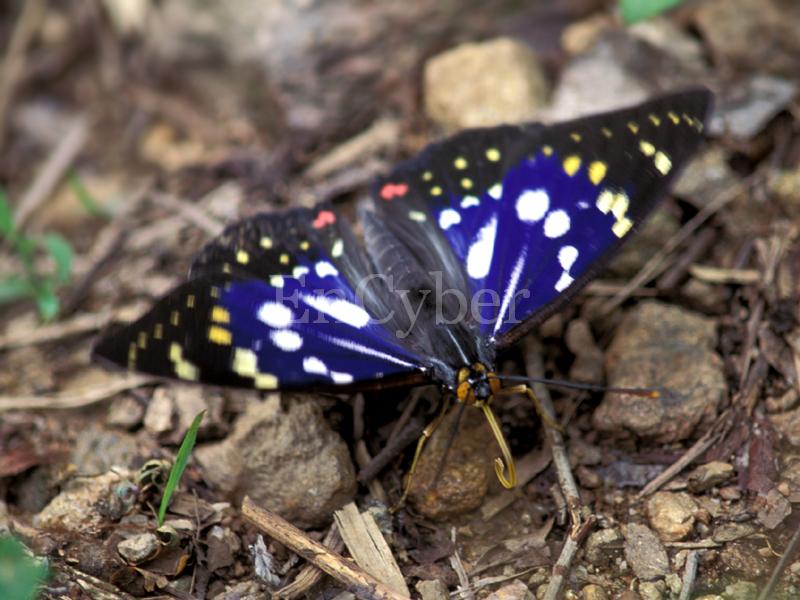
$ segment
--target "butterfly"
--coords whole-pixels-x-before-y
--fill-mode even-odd
[[[506,460],[496,462],[497,475],[505,486],[514,485],[513,461],[489,403],[503,389],[495,368],[497,356],[574,297],[645,220],[700,144],[712,94],[698,89],[670,94],[633,107],[547,126],[537,123],[468,130],[430,146],[373,183],[373,207],[359,212],[363,240],[356,237],[344,217],[328,204],[259,215],[229,226],[194,257],[187,280],[162,297],[136,322],[106,332],[93,348],[94,358],[153,375],[208,384],[271,390],[356,391],[385,386],[437,382],[463,403],[482,407]],[[525,385],[513,389],[535,397]]]

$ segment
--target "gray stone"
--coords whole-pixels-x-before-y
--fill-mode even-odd
[[[143,533],[121,541],[117,545],[117,550],[122,557],[131,564],[139,564],[155,556],[159,546],[159,542],[157,536],[151,533]]]
[[[661,588],[664,587],[662,581],[654,582],[650,582],[644,581],[639,586],[639,594],[643,600],[663,600],[663,592]]]
[[[464,44],[431,58],[425,65],[424,79],[425,85],[425,106],[427,115],[447,132],[466,128],[529,121],[546,102],[548,87],[542,68],[532,50],[524,44],[509,38],[498,38],[482,42]]]
[[[720,461],[711,461],[711,462],[701,465],[689,473],[687,480],[688,489],[694,493],[699,493],[707,491],[729,479],[734,473],[734,468],[731,464]]]
[[[447,588],[442,580],[421,580],[416,583],[415,587],[423,600],[448,600],[449,596]]]
[[[670,492],[662,491],[655,494],[647,500],[647,511],[651,527],[658,533],[661,540],[666,541],[675,541],[682,540],[691,533],[695,520],[695,515],[699,507],[690,495],[682,492]]]
[[[658,398],[608,392],[593,416],[594,426],[603,431],[629,430],[639,436],[651,438],[658,443],[670,443],[686,439],[697,430],[710,425],[727,397],[726,381],[721,359],[714,349],[716,342],[716,321],[699,314],[656,301],[648,301],[640,303],[625,315],[606,354],[606,369],[609,387],[657,388],[664,391]]]
[[[740,581],[726,586],[722,595],[725,600],[755,600],[757,597],[760,589],[756,583],[744,581]]]
[[[587,540],[586,547],[586,555],[589,561],[596,565],[600,564],[602,560],[608,558],[609,546],[618,545],[623,541],[623,536],[617,528],[608,528],[597,530],[592,532]]]
[[[511,583],[505,585],[501,587],[487,597],[486,600],[535,600],[534,595],[523,582],[516,580]]]
[[[624,531],[625,541],[624,551],[626,559],[637,577],[644,581],[665,577],[670,571],[669,559],[666,550],[654,532],[646,526],[641,524],[631,523],[626,526]]]
[[[287,394],[283,408],[279,395],[271,395],[266,401],[251,404],[237,421],[230,436],[221,443],[197,447],[195,454],[209,480],[222,489],[239,497],[247,495],[257,504],[274,511],[300,527],[318,527],[330,519],[333,511],[352,499],[356,488],[354,468],[346,445],[325,421],[318,405],[310,398]]]

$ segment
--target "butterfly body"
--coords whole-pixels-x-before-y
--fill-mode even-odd
[[[595,275],[652,210],[701,141],[702,124],[709,109],[710,94],[702,89],[667,96],[627,109],[548,126],[534,124],[467,131],[432,145],[373,184],[374,209],[362,211],[363,242],[359,241],[339,214],[329,205],[260,215],[229,227],[197,254],[187,279],[136,322],[106,334],[94,348],[96,358],[155,375],[203,383],[269,390],[313,390],[346,391],[406,383],[438,382],[463,402],[484,406],[500,388],[494,376],[496,356],[570,300]]]

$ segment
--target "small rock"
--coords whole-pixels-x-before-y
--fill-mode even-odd
[[[448,590],[443,581],[439,580],[421,580],[416,583],[415,587],[423,600],[448,600],[449,598]]]
[[[743,523],[729,522],[721,523],[715,527],[711,538],[716,542],[720,543],[733,541],[739,539],[744,538],[755,533],[756,528],[751,523]]]
[[[722,595],[725,600],[754,600],[757,598],[759,591],[758,585],[755,583],[744,581],[740,581],[726,586]]]
[[[602,431],[617,431],[624,427],[637,435],[654,439],[658,443],[672,443],[689,437],[697,428],[710,425],[728,395],[721,357],[715,352],[717,323],[713,319],[670,305],[655,301],[646,301],[629,311],[620,325],[606,354],[606,368],[609,386],[622,387],[657,388],[664,391],[658,398],[608,393],[593,414],[593,424]]]
[[[665,580],[666,588],[668,589],[672,596],[677,597],[680,593],[683,586],[681,576],[673,572],[666,576]]]
[[[768,529],[776,529],[792,511],[791,503],[776,487],[769,490],[764,498],[765,502],[764,506],[758,510],[757,517],[759,522]]]
[[[110,426],[129,430],[138,426],[142,421],[145,410],[143,405],[131,396],[123,396],[123,397],[111,403],[109,407],[106,422]]]
[[[796,168],[792,170],[785,170],[779,171],[773,174],[768,181],[768,186],[773,196],[786,212],[788,217],[792,219],[800,219],[800,168]]]
[[[727,501],[732,501],[739,500],[742,496],[741,490],[735,486],[725,486],[719,489],[720,498]]]
[[[583,20],[567,25],[564,30],[561,36],[561,45],[568,54],[573,56],[582,54],[588,50],[597,40],[602,32],[614,26],[613,18],[608,14],[604,12],[599,12]]]
[[[536,56],[529,47],[522,43],[508,38],[499,38],[483,42],[463,44],[428,60],[424,71],[426,112],[431,119],[448,132],[473,127],[492,126],[504,123],[517,123],[531,120],[538,109],[545,104],[548,91],[548,85],[542,68]]]
[[[440,425],[427,443],[421,456],[409,490],[409,500],[420,513],[431,519],[443,519],[479,508],[489,488],[489,484],[494,476],[492,465],[494,454],[486,449],[492,449],[496,443],[479,410],[470,410],[463,414],[458,435],[447,450],[451,440],[450,432],[457,417],[457,411],[453,411]],[[444,467],[440,472],[441,461],[446,451],[447,455]]]
[[[768,419],[772,425],[780,434],[784,438],[793,446],[800,446],[800,407],[786,412],[768,415]]]
[[[639,586],[639,594],[643,600],[663,600],[663,593],[659,586],[660,583],[662,588],[664,583],[660,582],[642,582]]]
[[[602,383],[604,374],[603,370],[604,354],[595,341],[589,325],[585,319],[577,318],[569,322],[564,336],[564,340],[568,348],[575,356],[575,360],[570,368],[569,375],[570,380],[589,383]]]
[[[705,70],[705,51],[702,45],[696,37],[691,35],[673,19],[665,16],[659,16],[636,23],[627,29],[634,36],[657,48],[666,55],[671,55],[681,66],[699,74]]]
[[[582,486],[589,489],[594,489],[600,487],[602,484],[602,478],[593,470],[582,465],[575,468],[575,473],[578,478],[581,485]]]
[[[212,600],[264,600],[265,594],[261,585],[256,581],[250,580],[227,586],[224,591],[212,597]]]
[[[154,556],[158,550],[159,546],[159,542],[157,536],[151,533],[143,533],[121,541],[117,545],[117,552],[131,564],[136,565],[144,562]]]
[[[266,401],[251,404],[236,422],[233,432],[223,442],[198,447],[194,452],[209,480],[223,490],[241,496],[248,495],[257,504],[274,511],[300,527],[316,527],[328,521],[333,511],[352,499],[356,488],[354,468],[346,445],[324,420],[320,408],[313,400],[299,396],[285,395],[285,409],[278,395],[271,395]]]
[[[700,152],[687,164],[685,169],[680,173],[673,189],[675,195],[688,199],[698,208],[705,205],[708,200],[714,197],[712,193],[737,183],[738,179],[735,173],[728,163],[728,157],[725,150],[716,146],[710,146]]]
[[[654,532],[646,526],[641,524],[631,523],[626,526],[624,531],[625,541],[624,551],[626,559],[637,577],[645,581],[666,576],[670,571],[669,559],[666,550]]]
[[[77,473],[83,476],[90,476],[101,473],[105,473],[115,466],[128,467],[139,455],[137,442],[135,436],[125,432],[105,429],[94,425],[86,428],[78,437],[71,455],[71,462],[75,465]]]
[[[712,461],[694,469],[688,476],[687,481],[687,485],[689,490],[694,493],[699,493],[704,492],[716,486],[730,478],[734,473],[734,469],[732,465],[728,463],[720,461]]]
[[[206,557],[207,559],[207,568],[212,572],[218,569],[230,566],[234,563],[236,553],[241,549],[241,543],[239,537],[232,532],[229,528],[216,525],[211,528],[206,539],[207,547]]]
[[[157,435],[169,432],[173,429],[173,417],[175,413],[174,399],[169,389],[169,386],[160,386],[155,391],[147,407],[143,421],[145,429],[152,434]]]
[[[123,469],[116,469],[99,476],[78,478],[69,482],[63,491],[50,501],[45,508],[33,518],[34,526],[44,529],[53,529],[84,534],[88,534],[99,529],[107,524],[105,511],[100,509],[114,499],[120,486],[131,480],[133,474]]]
[[[615,528],[595,530],[589,535],[586,545],[586,555],[588,560],[596,566],[604,566],[609,560],[609,546],[618,545],[622,542],[623,537],[619,530]]]
[[[718,102],[709,124],[709,134],[714,135],[726,135],[743,140],[748,140],[762,131],[769,121],[790,104],[798,89],[797,85],[794,81],[762,74],[755,74],[747,81],[739,82],[731,96],[720,98]]]
[[[737,574],[747,579],[759,579],[768,573],[771,567],[769,561],[759,554],[757,550],[758,546],[748,540],[738,540],[724,544],[718,555],[722,567],[735,574]]]
[[[680,541],[692,532],[695,520],[694,516],[698,509],[697,504],[690,495],[682,492],[658,492],[648,499],[647,508],[650,524],[658,533],[660,538],[664,541]]]
[[[600,586],[596,584],[589,584],[584,586],[581,592],[582,594],[582,600],[608,600],[609,597],[605,589]]]
[[[487,596],[486,600],[536,600],[533,594],[524,583],[518,580],[516,580],[511,583],[503,586],[488,596]]]

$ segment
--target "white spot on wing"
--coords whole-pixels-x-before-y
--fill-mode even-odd
[[[498,201],[502,196],[503,191],[503,187],[501,183],[496,183],[488,189],[489,196]]]
[[[569,271],[573,265],[579,254],[577,248],[573,246],[564,246],[559,249],[558,258],[559,263],[564,270],[565,271]]]
[[[398,357],[347,339],[325,336],[324,339],[335,345],[340,347],[362,355],[371,356],[396,364],[407,367],[418,368],[418,365],[408,362]]]
[[[463,198],[460,204],[461,208],[468,208],[474,206],[479,206],[480,202],[476,196],[468,195]]]
[[[292,313],[289,308],[277,302],[267,301],[260,306],[257,313],[257,318],[268,326],[279,329],[289,326],[292,322]]]
[[[350,373],[331,371],[330,375],[333,381],[333,383],[342,385],[352,383],[353,381],[353,377]]]
[[[451,208],[446,209],[442,210],[439,216],[439,224],[442,229],[446,230],[453,225],[459,224],[461,221],[461,216],[458,212]]]
[[[468,251],[467,258],[467,272],[472,278],[477,279],[485,277],[490,271],[493,256],[495,240],[497,231],[497,217],[493,216],[478,232]]]
[[[510,303],[516,293],[522,270],[524,266],[527,255],[527,245],[522,250],[512,270],[505,292],[494,328],[494,333],[497,333],[503,323],[503,319],[508,309]]]
[[[536,222],[542,219],[548,211],[550,202],[549,196],[545,190],[540,188],[535,190],[527,190],[520,194],[516,202],[516,210],[519,220],[528,223]]]
[[[318,358],[313,356],[308,356],[303,361],[303,370],[308,373],[313,374],[328,375],[328,369],[324,362]]]
[[[337,269],[330,262],[326,261],[320,261],[315,264],[315,271],[318,277],[332,276],[336,276],[339,274]]]
[[[562,236],[570,229],[570,219],[568,215],[564,210],[559,209],[551,212],[546,217],[544,225],[544,233],[547,238],[557,238]]]
[[[303,339],[297,332],[286,329],[280,329],[282,330],[271,331],[270,337],[274,344],[281,350],[288,352],[292,352],[301,348],[303,344]]]
[[[557,292],[561,292],[567,288],[574,280],[574,278],[564,271],[555,285],[555,289]]]
[[[302,300],[307,304],[318,311],[330,316],[339,321],[356,328],[362,328],[368,324],[370,320],[370,315],[361,307],[344,299],[321,296],[303,295]]]

